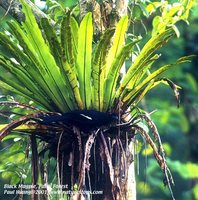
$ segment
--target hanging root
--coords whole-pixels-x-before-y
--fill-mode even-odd
[[[133,125],[132,129],[133,129],[139,132],[142,136],[150,145],[153,150],[154,155],[160,167],[164,173],[165,177],[165,185],[168,185],[169,191],[170,189],[171,196],[173,200],[175,199],[173,193],[171,185],[174,185],[174,181],[170,170],[166,162],[165,152],[162,144],[160,136],[158,132],[157,128],[152,120],[151,120],[149,115],[148,114],[144,114],[144,115],[139,116],[146,121],[148,126],[150,127],[152,135],[153,135],[155,141],[157,142],[157,147],[156,144],[147,132],[142,128],[137,125]]]
[[[82,142],[81,134],[78,128],[74,127],[73,128],[74,134],[76,135],[78,143],[79,153],[79,161],[78,168],[78,172],[80,172],[82,164],[83,157],[83,153]]]
[[[80,190],[84,189],[85,185],[85,175],[86,169],[88,173],[90,169],[89,157],[90,159],[91,154],[90,154],[93,143],[94,145],[95,138],[97,134],[100,129],[97,129],[99,130],[93,132],[88,138],[86,142],[84,154],[84,158],[82,163],[79,179],[79,187],[78,185],[79,190]]]
[[[60,167],[62,160],[60,158],[60,148],[62,137],[64,132],[62,131],[59,137],[57,148],[57,173],[58,185],[61,186],[62,184],[62,182],[60,173],[61,165]]]
[[[104,153],[106,157],[106,161],[109,168],[110,179],[112,184],[113,184],[114,180],[114,172],[112,163],[112,159],[110,155],[108,147],[104,136],[102,132],[101,133],[102,144],[104,148]]]

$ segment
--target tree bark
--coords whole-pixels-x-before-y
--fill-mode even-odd
[[[79,0],[80,11],[80,15],[82,19],[88,11],[93,13],[93,17],[95,34],[99,34],[109,27],[115,27],[118,21],[122,16],[127,15],[128,0],[116,0],[114,1],[110,0],[101,2],[103,3],[98,3],[98,1],[94,0]]]
[[[25,17],[22,11],[22,6],[18,0],[0,0],[0,7],[2,7],[5,11],[5,15],[9,14],[11,16],[19,22],[20,22],[24,21]],[[45,13],[43,13],[40,9],[36,7],[37,6],[30,1],[31,0],[27,0],[25,1],[29,4],[33,11],[38,22],[42,18],[47,17]]]
[[[95,0],[89,1],[91,0],[79,0],[81,18],[85,17],[83,16],[88,12],[93,12],[94,30],[95,34],[100,35],[100,33],[104,32],[107,28],[111,27],[115,27],[117,23],[122,16],[127,15],[128,0],[117,0],[113,1],[109,0],[108,1],[104,1],[100,4]],[[130,200],[136,200],[136,187],[135,170],[134,157],[135,154],[134,149],[135,139],[134,139],[130,142],[129,146],[130,146],[128,154],[130,154],[129,157],[132,157],[132,159],[128,159],[130,163],[127,164],[128,169],[127,174],[127,184],[123,187],[125,187],[123,190],[125,194],[121,193],[123,194],[116,196],[115,200],[121,200],[125,199]],[[126,73],[126,69],[124,64],[121,69],[120,74],[122,76]],[[109,187],[109,193],[111,193],[111,187]]]

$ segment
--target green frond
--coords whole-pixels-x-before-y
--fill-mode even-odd
[[[66,32],[68,32],[67,28],[71,26],[70,25],[66,26],[64,30],[63,25],[63,24],[68,23],[69,25],[69,21],[65,21],[65,18],[63,19],[61,31],[62,31],[61,36],[62,42],[60,43],[59,39],[56,34],[55,31],[46,18],[42,18],[41,23],[43,28],[52,53],[54,58],[55,58],[57,65],[60,69],[60,74],[63,78],[66,84],[66,86],[65,90],[67,91],[68,95],[72,100],[73,98],[73,103],[75,107],[75,109],[79,108],[81,109],[83,108],[83,104],[80,95],[80,91],[79,91],[77,78],[76,71],[74,67],[74,56],[72,60],[72,53],[68,53],[73,51],[72,49],[72,45],[71,40],[72,42],[72,36],[70,34],[66,34]],[[64,38],[63,35],[70,35],[71,37],[68,37]]]
[[[125,36],[128,26],[128,16],[125,16],[121,18],[116,26],[116,29],[114,37],[112,42],[112,46],[109,51],[107,57],[107,65],[105,74],[109,74],[108,73],[112,64],[112,58],[114,58],[116,57],[123,46],[125,42]]]
[[[113,61],[106,79],[105,78],[105,83],[104,88],[105,86],[104,99],[104,109],[105,111],[112,107],[112,105],[115,99],[116,89],[117,86],[119,85],[118,80],[120,72],[120,70],[127,58],[129,57],[130,53],[132,53],[133,47],[138,41],[139,43],[139,39],[135,41],[127,44],[123,47],[122,48],[118,54],[114,59],[112,59]]]
[[[5,51],[1,51],[0,62],[0,66],[3,71],[7,72],[11,79],[7,79],[0,73],[0,83],[1,87],[19,94],[41,105],[45,109],[58,112],[66,112],[70,110],[81,109],[93,109],[105,112],[115,108],[117,98],[121,101],[126,109],[132,105],[136,105],[144,96],[148,91],[157,85],[156,79],[161,73],[175,65],[188,61],[189,57],[183,57],[173,64],[166,65],[152,72],[152,67],[156,60],[161,56],[155,52],[166,44],[174,34],[173,28],[162,29],[151,36],[151,37],[141,50],[122,79],[120,80],[120,72],[121,68],[133,51],[133,46],[140,40],[138,39],[130,43],[125,43],[126,32],[128,27],[128,17],[125,16],[121,18],[115,28],[107,29],[96,44],[93,44],[93,31],[92,14],[88,12],[79,25],[75,19],[69,12],[64,15],[60,25],[59,32],[52,26],[47,18],[41,20],[41,26],[39,26],[30,8],[26,2],[22,0],[22,5],[25,16],[25,20],[22,24],[12,21],[8,23],[10,28],[11,35],[0,32],[0,45],[3,46]],[[94,45],[94,50],[91,49]]]
[[[129,69],[126,74],[122,81],[117,93],[117,97],[122,97],[128,89],[133,89],[141,76],[140,75],[143,71],[145,74],[146,70],[144,70],[148,67],[148,63],[151,58],[152,54],[156,52],[156,50],[157,50],[166,44],[170,38],[171,36],[172,38],[173,33],[172,29],[169,29],[164,32],[155,36],[151,37],[151,38],[145,45],[136,58],[134,62]]]
[[[54,29],[47,18],[42,18],[41,21],[41,25],[45,35],[46,42],[50,49],[50,53],[53,55],[55,62],[56,60],[56,65],[60,67],[62,66],[65,59],[64,55],[63,54],[63,49],[60,43],[60,41]]]
[[[92,44],[93,32],[92,15],[91,13],[87,13],[85,17],[83,19],[80,25],[78,39],[78,43],[77,62],[77,69],[76,67],[79,82],[80,92],[84,106],[85,110],[91,108],[91,72],[92,68],[91,64],[92,52]]]
[[[155,84],[155,79],[161,74],[165,71],[175,66],[176,65],[188,62],[190,62],[190,60],[192,56],[184,56],[179,59],[174,63],[172,64],[168,64],[161,67],[152,73],[147,76],[144,80],[135,87],[133,89],[129,89],[126,94],[127,95],[123,96],[121,100],[122,100],[123,104],[124,104],[128,106],[132,104],[134,106],[136,106],[138,102],[142,99],[143,95],[143,94],[145,95],[147,91],[148,91],[152,88],[155,86],[157,86],[157,84]],[[142,94],[141,94],[143,90],[145,92]],[[149,90],[147,89],[149,88]],[[138,95],[138,99],[137,97]],[[159,85],[159,82],[158,83]]]
[[[70,17],[70,13],[67,13],[63,18],[61,25],[61,43],[64,51],[64,55],[68,63],[72,66],[72,70],[75,72],[76,69],[75,68],[77,54],[78,38],[78,25],[75,19],[71,16]]]
[[[111,38],[113,37],[115,30],[116,29],[109,29],[105,31],[100,40],[96,46],[95,49],[93,56],[93,67],[92,71],[93,85],[93,92],[92,96],[93,100],[93,108],[97,110],[102,111],[103,109],[104,88],[105,76],[106,66],[107,56],[106,56],[110,47],[111,42]]]

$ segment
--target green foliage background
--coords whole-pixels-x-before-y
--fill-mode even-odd
[[[152,118],[157,125],[162,138],[167,155],[169,158],[168,163],[172,171],[175,182],[175,186],[173,189],[176,199],[183,200],[198,200],[198,144],[197,140],[198,128],[198,72],[197,68],[198,60],[196,56],[192,62],[175,68],[173,70],[166,72],[167,76],[181,87],[181,103],[180,108],[176,108],[176,103],[173,96],[168,88],[160,85],[157,89],[151,91],[146,97],[142,103],[143,108],[150,112],[156,109],[156,112],[152,114]],[[149,148],[146,149],[147,157],[144,156],[145,152],[144,147],[139,154],[139,173],[138,178],[140,181],[138,184],[138,199],[145,200],[152,200],[150,199],[160,200],[169,199],[168,189],[164,189],[164,186],[162,182],[163,177],[161,176],[159,168],[150,154]],[[180,32],[180,37],[171,41],[163,50],[165,56],[160,61],[159,66],[164,62],[170,62],[180,56],[193,54],[197,56],[198,54],[197,41],[198,35],[198,7],[193,7],[189,20],[189,27],[184,22],[177,24],[177,26]]]

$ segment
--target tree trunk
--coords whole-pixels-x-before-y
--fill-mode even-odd
[[[107,28],[116,26],[116,25],[118,21],[122,16],[127,15],[128,0],[103,1],[103,2],[104,3],[100,4],[95,0],[91,1],[85,0],[80,0],[79,3],[80,4],[80,8],[81,18],[89,11],[93,13],[93,17],[95,34],[97,35],[101,33]],[[134,148],[134,143],[135,139],[134,139],[128,144],[129,146],[129,152],[126,152],[127,156],[128,156],[127,161],[130,163],[127,163],[127,179],[126,184],[123,185],[121,191],[121,195],[116,195],[116,200],[136,200],[136,187],[135,170],[134,159],[135,155]],[[125,66],[123,66],[120,73],[123,75],[126,73]],[[110,187],[108,192],[109,194],[112,192]],[[116,169],[114,169],[115,175],[116,173]],[[105,198],[109,200],[109,197]]]
[[[5,11],[5,15],[8,14],[9,14],[19,22],[20,22],[24,21],[24,17],[25,17],[22,11],[22,7],[19,1],[17,0],[0,0],[0,7],[2,7]],[[45,13],[44,13],[33,4],[30,0],[26,0],[28,4],[29,4],[33,11],[38,22],[41,18],[47,17]]]

